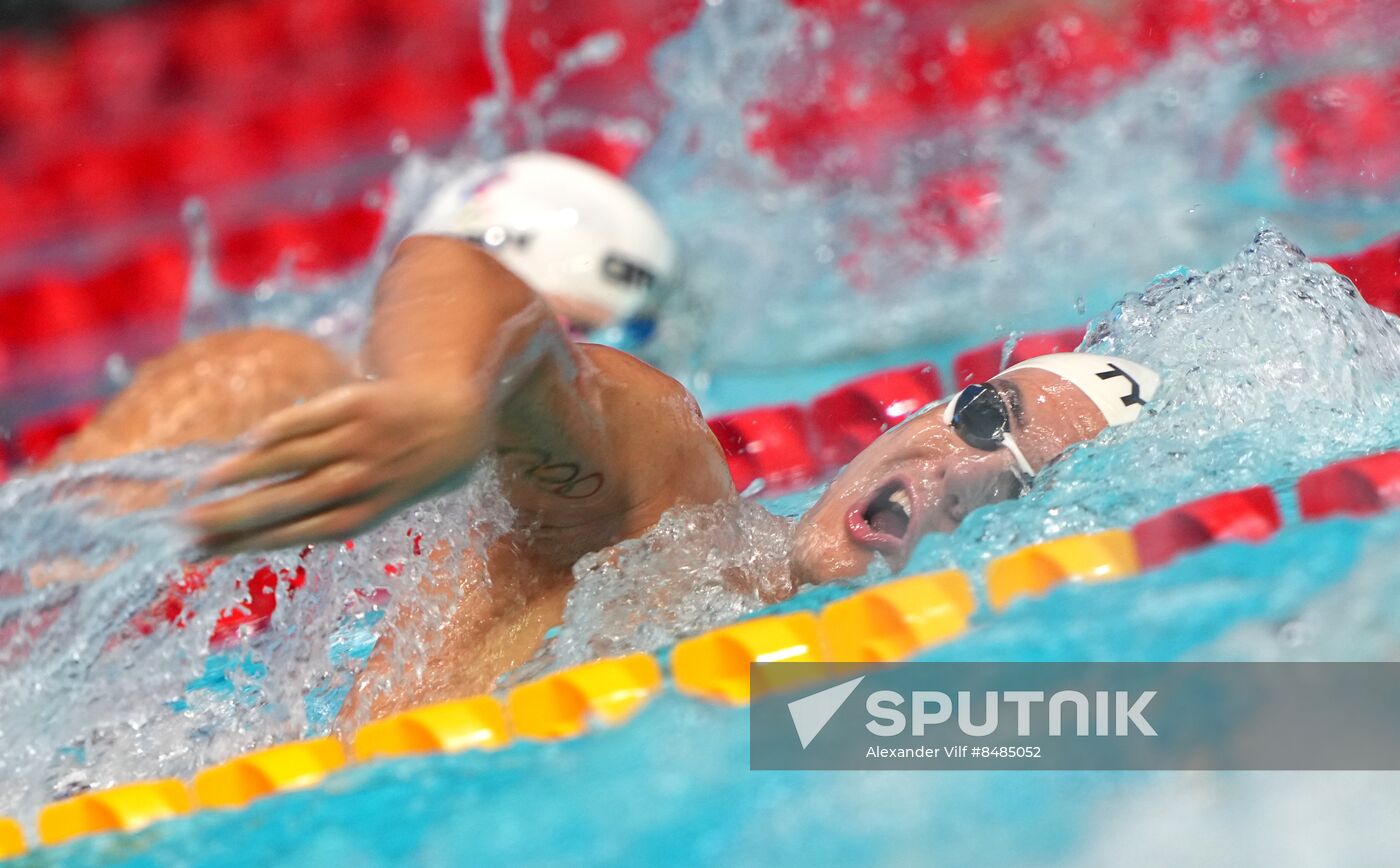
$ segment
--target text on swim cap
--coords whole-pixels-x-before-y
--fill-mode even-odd
[[[645,267],[616,253],[609,253],[602,262],[602,270],[605,278],[615,283],[649,289],[655,286],[657,282],[655,274]]]
[[[527,250],[533,239],[532,233],[512,230],[506,227],[498,226],[493,226],[480,231],[467,234],[464,237],[467,242],[489,249],[502,249],[508,246],[522,251]]]
[[[1109,363],[1110,370],[1097,373],[1098,379],[1107,380],[1119,377],[1125,378],[1130,383],[1130,393],[1120,398],[1125,407],[1136,405],[1145,405],[1145,401],[1141,398],[1140,385],[1137,380],[1116,365]]]

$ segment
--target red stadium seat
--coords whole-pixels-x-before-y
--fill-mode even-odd
[[[188,259],[175,245],[151,244],[140,248],[130,257],[85,281],[85,288],[102,327],[138,324],[148,326],[166,326],[178,320],[182,312],[188,276]]]
[[[359,203],[333,210],[315,220],[318,241],[318,257],[299,260],[298,265],[309,272],[330,272],[339,271],[358,265],[373,251],[382,227],[384,215],[381,211]]]
[[[619,176],[625,176],[644,152],[645,144],[609,134],[598,130],[571,130],[554,135],[547,144],[549,150],[575,157],[586,161]]]
[[[961,169],[929,176],[921,182],[915,201],[902,214],[911,235],[922,241],[950,247],[960,256],[967,256],[987,247],[995,241],[1001,230],[999,181],[993,170],[985,166],[969,166]]]
[[[61,133],[69,125],[80,104],[80,89],[70,58],[61,46],[46,44],[38,40],[8,39],[0,43],[0,128],[22,133],[21,139],[33,138],[37,134]]]
[[[92,403],[74,406],[60,412],[44,416],[21,425],[14,436],[13,444],[19,459],[27,463],[36,464],[45,460],[62,441],[82,428],[97,412],[98,404]]]
[[[245,98],[266,97],[261,85],[269,83],[282,47],[278,37],[277,22],[256,4],[221,1],[175,8],[177,16],[172,37],[172,73],[182,88],[205,97],[238,95]]]
[[[1137,0],[1133,18],[1135,43],[1141,48],[1154,55],[1162,56],[1167,54],[1177,39],[1202,40],[1224,30],[1227,20],[1224,6],[1214,0]]]
[[[1283,523],[1273,490],[1266,486],[1258,486],[1244,490],[1222,493],[1174,508],[1137,524],[1132,530],[1140,561],[1146,569],[1161,566],[1190,551],[1215,543],[1227,541],[1260,542],[1275,533]]]
[[[13,347],[33,347],[86,334],[101,325],[99,312],[83,286],[65,275],[51,272],[39,275],[22,286],[0,290],[0,342]]]
[[[1020,59],[1022,68],[1029,67],[1036,82],[1046,95],[1081,105],[1088,105],[1118,86],[1124,77],[1140,66],[1138,56],[1124,33],[1089,8],[1071,3],[1053,5],[1019,35],[1010,40],[1012,54]]]
[[[979,107],[986,108],[989,102],[1003,99],[1010,94],[1014,82],[1012,58],[1004,42],[988,37],[978,30],[959,27],[930,34],[919,42],[904,62],[912,83],[911,97],[929,110],[963,112]]]
[[[329,45],[358,45],[363,37],[368,21],[362,0],[297,0],[297,2],[272,2],[267,4],[280,32],[281,41],[292,51],[302,54],[311,54],[322,51]]]
[[[1295,194],[1318,196],[1330,193],[1388,189],[1400,181],[1400,107],[1392,97],[1400,72],[1364,72],[1326,76],[1281,90],[1269,103],[1269,112],[1280,133],[1277,155],[1285,182]]]
[[[145,179],[151,188],[162,186],[181,193],[206,194],[268,175],[275,169],[276,154],[272,143],[253,124],[228,121],[212,111],[182,117],[155,135],[152,144],[152,166],[159,174]]]
[[[134,12],[96,17],[83,21],[73,34],[73,59],[85,98],[94,111],[106,116],[129,117],[158,110],[168,68],[170,27],[166,15]]]

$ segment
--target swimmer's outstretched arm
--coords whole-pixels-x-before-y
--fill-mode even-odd
[[[188,516],[211,551],[267,549],[353,535],[406,504],[456,480],[493,446],[503,406],[567,445],[573,453],[605,448],[594,377],[560,327],[544,300],[491,257],[459,239],[414,236],[404,241],[378,285],[374,317],[361,358],[366,378],[270,416],[250,433],[251,448],[208,471],[203,481],[209,488],[273,477],[285,477],[233,498],[195,508]]]

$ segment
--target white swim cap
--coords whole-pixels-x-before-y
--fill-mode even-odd
[[[1072,352],[1039,356],[1014,365],[1003,373],[1022,369],[1033,368],[1049,371],[1076,385],[1091,399],[1104,416],[1110,426],[1125,424],[1136,420],[1146,402],[1154,397],[1160,382],[1160,375],[1140,363],[1121,358],[1085,353]]]
[[[639,194],[621,180],[583,161],[543,151],[517,154],[464,176],[437,194],[414,227],[413,234],[449,235],[473,241],[488,250],[539,293],[573,299],[604,310],[616,321],[634,317],[649,305],[652,289],[673,279],[675,248],[658,215]]]

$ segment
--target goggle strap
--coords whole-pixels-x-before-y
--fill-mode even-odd
[[[1013,456],[1026,481],[1032,480],[1035,476],[1035,472],[1015,441],[1015,438],[1008,432],[1002,437],[1001,442]]]

